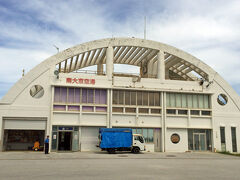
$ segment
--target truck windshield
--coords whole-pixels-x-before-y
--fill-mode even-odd
[[[135,136],[134,139],[140,141],[142,143],[144,143],[144,140],[142,136]]]

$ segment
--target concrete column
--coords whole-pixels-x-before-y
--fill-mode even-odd
[[[97,67],[97,73],[98,75],[102,75],[103,73],[103,64],[98,64]]]
[[[107,48],[106,55],[106,71],[108,80],[110,81],[112,80],[113,68],[113,46],[112,48],[111,46]]]
[[[162,152],[166,152],[166,135],[167,131],[166,126],[166,92],[162,92],[161,95],[162,111],[162,132],[161,130],[162,136],[161,135],[162,144]]]
[[[160,49],[157,55],[157,78],[163,81],[164,79],[165,81],[165,67],[164,56],[164,52],[161,50]]]

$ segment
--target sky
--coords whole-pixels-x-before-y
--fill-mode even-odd
[[[210,66],[216,71],[240,94],[240,0],[234,0],[159,0],[68,0],[70,1],[62,0],[0,0],[0,98],[4,96],[10,88],[21,78],[23,69],[27,72],[44,60],[57,53],[55,45],[62,50],[86,42],[99,39],[115,37],[129,37],[144,38],[144,16],[146,16],[146,39],[157,41],[174,46],[189,53],[198,58]]]

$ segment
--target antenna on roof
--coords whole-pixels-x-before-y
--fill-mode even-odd
[[[144,38],[146,41],[146,16],[144,16]]]
[[[53,43],[53,45],[57,50],[59,54],[59,48],[55,45]]]
[[[22,78],[25,74],[25,70],[23,68],[22,73]]]

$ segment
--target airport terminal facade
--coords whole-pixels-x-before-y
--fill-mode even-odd
[[[46,135],[50,135],[50,151],[100,151],[97,147],[98,141],[98,132],[101,127],[124,127],[132,128],[134,132],[144,135],[147,146],[147,151],[154,152],[216,151],[240,152],[240,98],[228,83],[216,72],[202,61],[183,51],[171,46],[158,42],[134,38],[110,38],[84,43],[65,50],[47,59],[35,67],[18,81],[0,101],[0,151],[21,150],[30,150],[35,140],[39,140],[41,146]],[[139,67],[140,71],[136,74],[114,72],[114,64],[123,64]],[[92,66],[96,67],[96,71],[87,71],[82,69]]]

